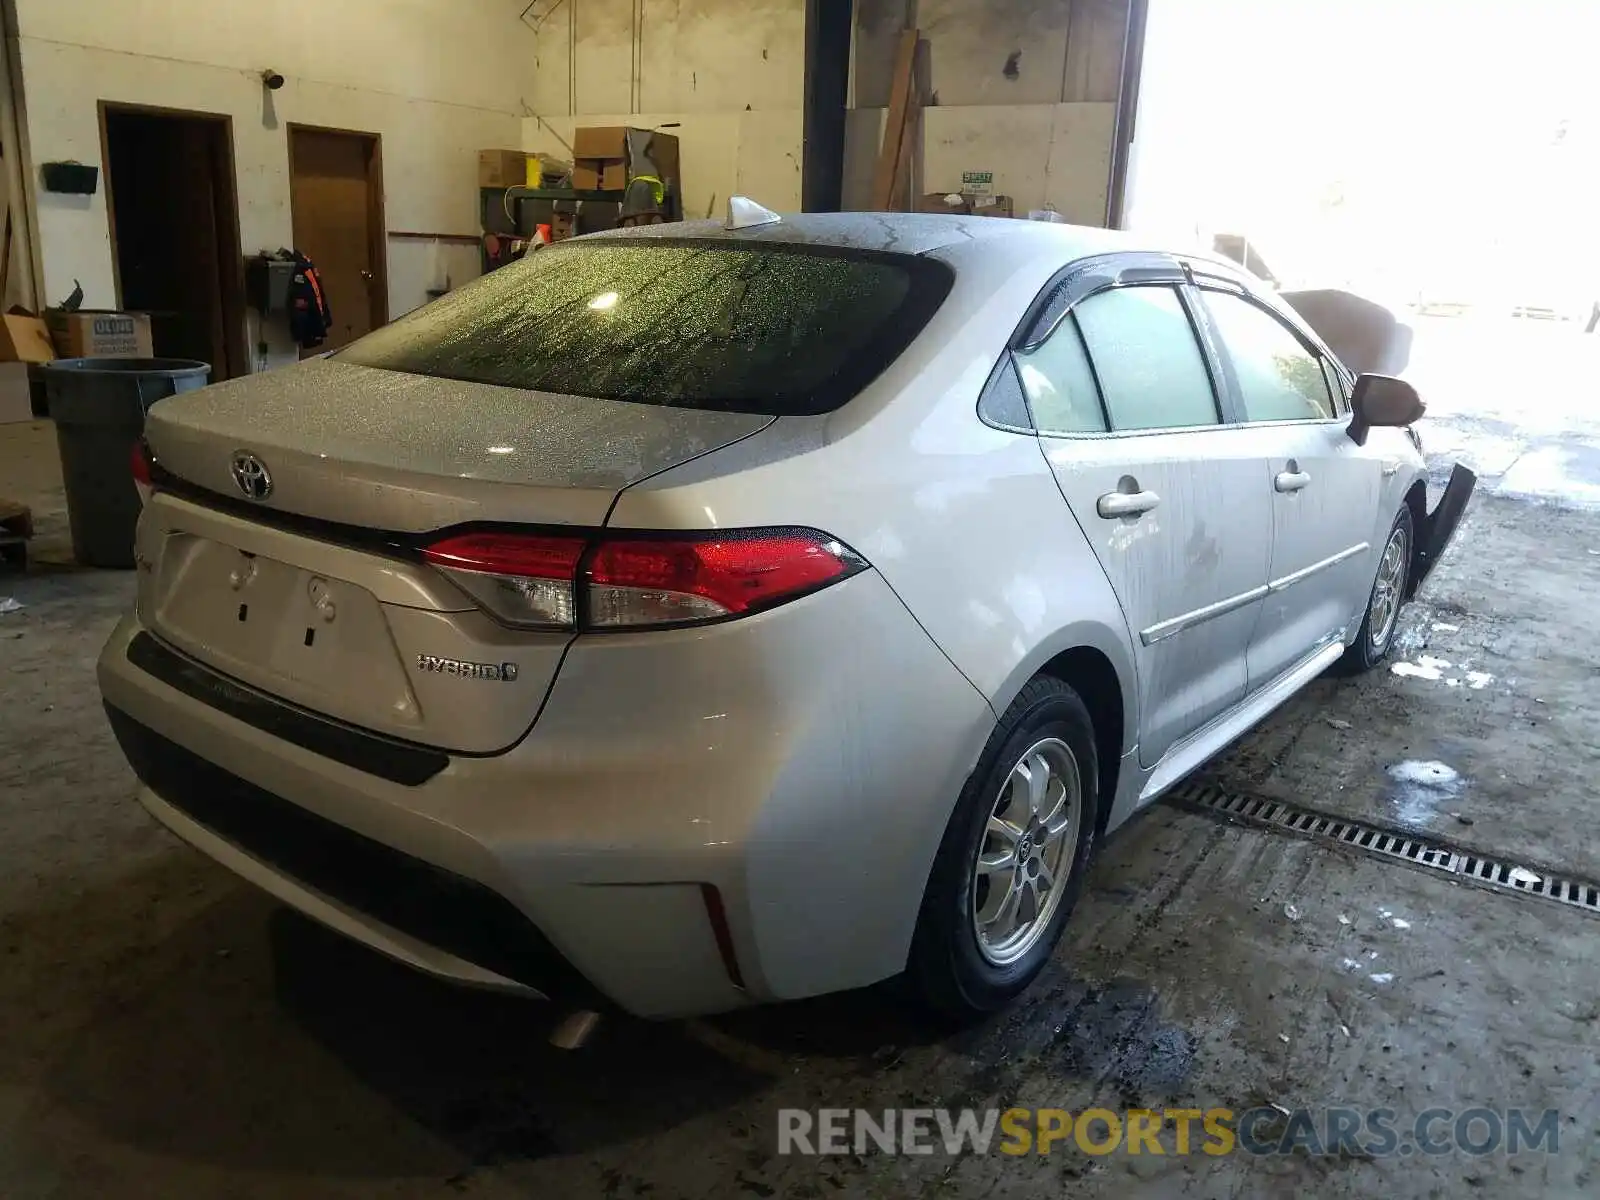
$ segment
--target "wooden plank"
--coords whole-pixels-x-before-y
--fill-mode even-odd
[[[891,209],[901,170],[907,111],[912,99],[912,85],[919,32],[914,29],[903,31],[897,47],[888,114],[872,194],[873,209],[886,212]]]
[[[922,113],[931,73],[928,41],[920,40],[914,51],[912,72],[907,97],[907,112],[903,123],[893,209],[906,211],[915,210],[915,196],[922,190],[920,172],[924,141]]]
[[[0,307],[4,307],[8,288],[13,238],[13,224],[12,211],[8,203],[4,225],[3,250],[0,250]]]
[[[904,211],[913,207],[910,202],[914,175],[916,151],[921,125],[921,99],[914,74],[912,86],[907,96],[905,117],[902,121],[893,191],[888,208],[893,211]]]

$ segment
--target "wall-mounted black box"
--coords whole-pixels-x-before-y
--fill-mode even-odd
[[[91,195],[97,191],[99,168],[95,166],[71,162],[54,162],[43,164],[41,169],[42,181],[46,191],[57,193]]]

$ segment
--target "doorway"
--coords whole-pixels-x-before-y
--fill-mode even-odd
[[[228,116],[102,103],[100,113],[117,308],[150,314],[154,352],[157,356],[197,359],[211,364],[213,382],[248,373],[242,258],[234,170],[231,120]]]
[[[305,355],[338,348],[388,322],[388,309],[380,136],[375,134],[292,125],[288,126],[292,217],[295,249],[317,265],[332,319],[325,343]]]

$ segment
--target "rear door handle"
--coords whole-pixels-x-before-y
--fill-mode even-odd
[[[1128,516],[1137,516],[1156,508],[1160,502],[1159,495],[1150,491],[1141,491],[1130,493],[1117,491],[1102,495],[1097,502],[1097,512],[1103,518],[1111,519]]]
[[[1283,471],[1276,475],[1274,483],[1276,491],[1283,493],[1295,492],[1304,488],[1310,483],[1311,477],[1309,473],[1302,471]]]

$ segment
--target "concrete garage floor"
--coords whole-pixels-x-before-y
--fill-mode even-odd
[[[614,1022],[576,1056],[547,1049],[542,1007],[439,986],[318,930],[182,846],[144,817],[100,711],[91,668],[102,639],[131,597],[131,577],[69,569],[49,426],[0,426],[0,488],[37,502],[40,570],[0,586],[27,606],[0,623],[0,1196],[186,1196],[993,1197],[1056,1194],[1419,1196],[1592,1194],[1600,1173],[1600,920],[1580,909],[1482,889],[1355,851],[1158,804],[1108,844],[1052,970],[1017,1008],[982,1028],[954,1033],[911,1021],[876,992],[669,1026]],[[1600,513],[1521,499],[1517,461],[1543,454],[1538,487],[1586,500],[1600,439],[1581,413],[1554,420],[1542,391],[1534,424],[1516,422],[1514,393],[1479,385],[1513,412],[1447,411],[1423,432],[1491,469],[1454,549],[1405,622],[1405,673],[1318,683],[1205,773],[1214,783],[1433,837],[1583,880],[1600,875],[1591,807],[1600,608]],[[1421,1157],[1086,1156],[1068,1143],[1048,1156],[793,1158],[774,1154],[778,1108],[1043,1105],[1078,1110],[1095,1103],[1118,1108],[1354,1105],[1416,1111],[1481,1105],[1562,1110],[1559,1154]]]

